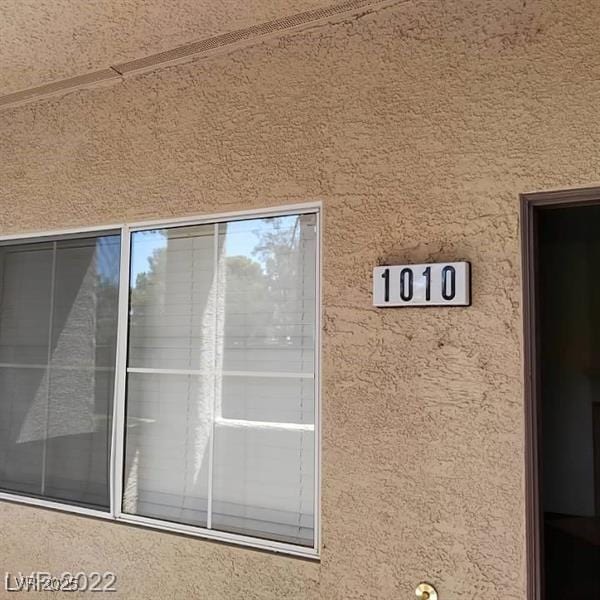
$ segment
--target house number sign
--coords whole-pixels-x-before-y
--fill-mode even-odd
[[[452,262],[450,263],[435,263],[412,265],[379,266],[373,269],[373,305],[379,307],[422,306],[466,306],[470,305],[470,262]]]

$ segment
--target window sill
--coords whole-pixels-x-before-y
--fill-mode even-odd
[[[316,548],[297,545],[209,529],[134,515],[126,514],[115,515],[110,512],[67,504],[61,502],[35,498],[23,495],[0,492],[0,500],[12,503],[31,506],[78,515],[101,519],[118,523],[178,534],[254,549],[319,561],[320,555]]]

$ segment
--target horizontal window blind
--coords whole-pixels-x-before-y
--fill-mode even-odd
[[[104,510],[109,510],[109,475],[117,322],[117,307],[120,255],[120,234],[105,235],[0,245],[0,489],[6,491],[82,505]]]
[[[316,215],[306,214],[137,231],[132,234],[123,509],[127,513],[309,546],[314,544],[315,432]]]

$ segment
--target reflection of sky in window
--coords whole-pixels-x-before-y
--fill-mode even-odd
[[[226,256],[245,256],[254,260],[264,266],[261,256],[254,253],[262,237],[265,233],[273,232],[279,230],[287,230],[293,228],[298,216],[289,216],[287,217],[278,217],[263,219],[254,219],[238,221],[233,221],[226,224]]]
[[[130,273],[130,283],[132,287],[136,286],[138,275],[149,270],[150,260],[157,249],[166,248],[167,244],[167,238],[165,234],[165,230],[149,230],[136,232],[132,234],[131,262]]]
[[[264,266],[264,261],[260,255],[254,254],[263,234],[270,232],[294,229],[298,216],[287,216],[262,219],[252,219],[228,222],[220,224],[220,232],[226,234],[226,256],[245,256]],[[168,239],[167,235],[168,229],[139,231],[132,234],[132,246],[130,280],[133,288],[136,284],[138,275],[148,271],[150,259],[156,251],[167,246]]]

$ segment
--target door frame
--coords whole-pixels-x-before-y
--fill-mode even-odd
[[[525,447],[526,539],[527,600],[544,600],[543,581],[543,535],[540,486],[541,476],[540,444],[542,437],[541,424],[539,369],[539,344],[537,274],[536,270],[537,248],[536,230],[538,213],[542,210],[600,204],[600,187],[584,188],[528,193],[520,194],[521,251],[522,255],[523,329]]]

